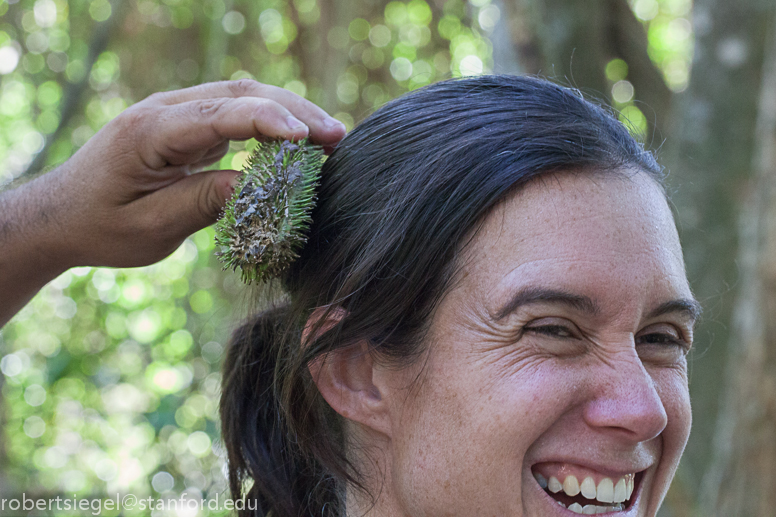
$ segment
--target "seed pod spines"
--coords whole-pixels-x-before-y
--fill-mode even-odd
[[[228,201],[222,217],[216,225],[217,254],[225,266],[234,270],[240,269],[243,281],[249,284],[254,281],[265,281],[281,275],[298,256],[299,251],[307,239],[306,233],[311,221],[310,215],[316,199],[316,189],[320,180],[320,173],[324,158],[322,148],[303,140],[297,143],[288,141],[260,142],[250,156],[232,198]]]

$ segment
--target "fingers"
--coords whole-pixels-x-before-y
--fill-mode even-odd
[[[223,158],[227,153],[229,149],[229,141],[224,141],[223,143],[207,151],[201,160],[191,165],[189,169],[196,171],[200,170],[205,167],[217,162]]]
[[[151,168],[157,169],[170,165],[185,165],[203,162],[212,148],[223,145],[226,140],[240,140],[263,137],[299,140],[309,135],[309,129],[283,106],[271,100],[252,97],[222,98],[190,101],[160,108],[150,108],[139,112],[134,116],[142,118],[136,136],[137,150],[144,162]]]
[[[167,187],[138,200],[137,208],[140,213],[151,214],[149,223],[159,229],[155,233],[166,242],[179,242],[189,235],[215,222],[220,215],[227,200],[231,197],[238,174],[233,171],[208,171],[187,176]]]
[[[195,101],[201,101],[210,99],[251,97],[268,99],[283,106],[309,127],[311,140],[322,145],[329,145],[336,144],[345,134],[345,126],[313,103],[294,93],[279,87],[264,84],[248,79],[234,81],[225,81],[205,84],[181,90],[159,93],[148,98],[145,102],[160,106],[167,106]]]

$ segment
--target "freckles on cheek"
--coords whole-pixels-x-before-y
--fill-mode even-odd
[[[480,401],[477,405],[481,412],[480,429],[482,436],[500,437],[505,439],[504,443],[523,451],[537,439],[575,403],[583,383],[577,381],[574,371],[567,368],[562,368],[551,360],[534,360],[529,363],[521,362],[520,368],[515,368],[513,364],[501,369],[500,375],[494,377],[479,393]]]
[[[655,377],[659,396],[665,408],[668,419],[665,439],[675,440],[683,448],[689,436],[692,422],[692,415],[689,391],[685,375],[677,371],[667,371]]]

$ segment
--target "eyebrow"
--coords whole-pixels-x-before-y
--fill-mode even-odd
[[[495,317],[496,321],[501,320],[522,306],[537,303],[552,303],[564,305],[581,312],[593,315],[597,314],[601,311],[598,306],[590,297],[574,294],[559,290],[537,287],[527,287],[516,292],[508,302],[498,310]]]
[[[601,312],[600,307],[588,296],[574,294],[565,291],[546,288],[529,286],[518,291],[496,312],[495,320],[499,321],[523,306],[536,303],[551,303],[564,305],[580,312],[592,315],[596,315]],[[670,313],[681,313],[694,322],[700,317],[702,310],[700,303],[691,298],[673,300],[663,303],[648,313],[647,318],[653,318]]]
[[[694,323],[699,318],[702,312],[702,308],[699,302],[694,299],[678,299],[666,302],[654,309],[648,314],[647,318],[653,318],[670,313],[682,313]]]

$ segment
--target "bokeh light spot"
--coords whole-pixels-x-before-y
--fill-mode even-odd
[[[410,78],[412,74],[412,64],[409,59],[404,57],[400,57],[393,60],[391,64],[390,69],[391,74],[396,81],[404,81]]]
[[[46,398],[46,390],[41,386],[37,384],[34,384],[29,386],[25,389],[24,396],[25,401],[31,406],[36,407],[41,405],[45,402]]]
[[[483,70],[483,63],[481,59],[477,56],[473,55],[468,55],[461,60],[460,68],[460,72],[462,76],[474,76],[482,74]]]
[[[24,421],[23,428],[25,434],[31,438],[35,439],[40,437],[44,434],[46,429],[46,425],[44,421],[36,415],[34,415],[29,417]]]
[[[244,15],[237,11],[228,11],[222,19],[222,25],[224,29],[228,34],[235,35],[242,33],[244,31],[246,24]]]
[[[112,12],[112,8],[110,4],[107,0],[94,0],[91,4],[89,8],[89,13],[92,18],[98,22],[103,22],[107,20],[111,17]]]
[[[162,471],[155,474],[152,479],[152,485],[153,489],[160,493],[166,492],[170,490],[174,487],[175,481],[173,477],[169,472]]]
[[[211,441],[209,437],[206,433],[200,431],[196,431],[190,435],[187,440],[187,444],[190,451],[196,456],[201,457],[205,455],[210,451]]]
[[[15,70],[19,61],[20,53],[14,46],[8,45],[0,48],[0,74],[9,74]]]

